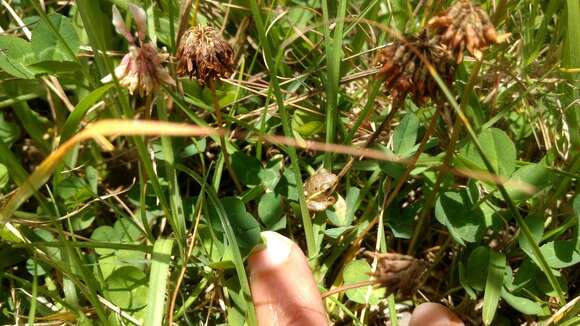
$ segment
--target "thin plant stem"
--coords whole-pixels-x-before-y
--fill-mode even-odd
[[[196,26],[197,20],[197,16],[199,8],[200,0],[196,0],[193,9],[193,11],[191,19],[191,26],[194,27]]]
[[[220,140],[220,144],[224,158],[225,165],[228,172],[233,181],[238,192],[241,193],[243,192],[243,188],[236,175],[231,165],[229,154],[227,148],[227,144],[225,134],[221,134],[219,138]],[[218,128],[222,128],[223,124],[223,119],[221,109],[218,100],[215,87],[215,81],[211,80],[209,83],[209,87],[212,95],[212,99],[214,111],[216,117]]]
[[[195,246],[195,242],[202,211],[201,207],[203,206],[203,196],[201,196],[198,205],[195,223],[193,231],[185,257],[184,256],[182,267],[176,283],[175,288],[172,294],[170,302],[168,306],[168,325],[173,325],[174,314],[175,306],[178,294],[187,269],[187,265],[192,254]],[[199,193],[203,195],[204,190]],[[201,186],[205,188],[205,184]]]

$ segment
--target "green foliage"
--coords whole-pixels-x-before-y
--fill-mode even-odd
[[[368,273],[371,272],[371,267],[365,260],[354,260],[346,265],[343,272],[344,276],[344,280],[346,284],[352,284],[369,280],[369,276]],[[364,304],[376,304],[385,294],[385,289],[370,289],[366,286],[359,288],[346,291],[346,295],[354,302]]]
[[[18,37],[6,35],[0,36],[0,47],[3,53],[0,57],[0,68],[7,73],[8,73],[17,78],[34,78],[34,73],[28,66],[32,63],[36,62],[35,54],[32,50],[30,43]]]
[[[77,145],[70,142],[95,122],[111,119],[163,121],[218,128],[211,88],[175,75],[175,53],[182,1],[81,0],[65,2],[5,1],[12,10],[0,15],[0,263],[0,324],[16,324],[16,316],[29,316],[30,325],[63,316],[63,322],[82,325],[167,324],[171,315],[175,324],[256,324],[245,260],[262,245],[260,231],[277,231],[296,241],[305,252],[321,291],[367,281],[376,270],[359,254],[366,250],[397,251],[423,259],[428,267],[413,301],[393,296],[385,300],[385,289],[365,285],[325,300],[331,322],[338,324],[393,324],[399,302],[445,301],[451,303],[469,323],[491,325],[543,323],[576,294],[580,259],[580,135],[580,6],[577,1],[478,1],[495,23],[498,35],[511,32],[511,39],[485,48],[482,62],[470,57],[458,65],[451,85],[439,79],[444,95],[419,107],[408,98],[397,108],[382,79],[398,76],[376,76],[374,57],[380,47],[396,39],[396,33],[417,35],[433,16],[455,1],[304,0],[282,1],[235,0],[202,2],[195,15],[198,23],[215,27],[234,48],[236,59],[232,77],[216,82],[216,99],[223,115],[226,145],[222,148],[217,134],[177,138],[152,128],[146,136],[102,137],[97,133]],[[147,16],[147,43],[172,60],[155,62],[154,68],[165,68],[178,85],[161,85],[149,96],[127,93],[119,66],[126,54],[144,45],[117,34],[110,18],[113,3],[133,33],[137,32],[131,2],[143,8]],[[321,167],[338,174],[352,156],[355,161],[330,195],[337,201],[323,212],[309,212],[302,182]],[[360,152],[344,154],[343,149],[359,150],[388,115],[392,119],[371,147],[400,161],[359,158]],[[13,204],[12,199],[29,186],[28,176],[38,169],[51,172],[31,199]],[[560,324],[573,325],[575,310],[569,307]],[[110,84],[98,82],[116,69],[118,74]],[[335,151],[312,142],[332,143],[345,146]],[[227,162],[242,185],[240,191],[229,174]],[[282,141],[266,137],[275,135],[293,138]]]

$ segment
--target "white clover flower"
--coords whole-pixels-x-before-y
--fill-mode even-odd
[[[129,51],[123,58],[120,64],[115,68],[114,73],[119,82],[122,87],[127,88],[132,96],[136,91],[140,96],[153,94],[163,84],[175,86],[175,81],[172,79],[167,70],[162,64],[167,61],[169,55],[166,53],[159,54],[155,45],[151,42],[146,43],[145,39],[147,27],[147,18],[144,10],[130,3],[128,8],[135,20],[137,41],[125,24],[120,13],[117,8],[113,5],[113,24],[118,34],[124,36],[130,44]],[[110,82],[114,79],[110,73],[100,81],[106,83]]]

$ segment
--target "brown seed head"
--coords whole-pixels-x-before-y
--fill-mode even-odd
[[[420,277],[426,269],[425,262],[417,259],[413,257],[396,253],[387,253],[365,252],[366,255],[374,258],[378,258],[378,270],[371,274],[381,286],[385,287],[390,293],[395,293],[398,291],[399,295],[404,298],[412,295],[419,285]]]
[[[379,75],[385,77],[385,85],[395,99],[402,100],[409,92],[414,102],[418,105],[423,105],[430,99],[436,98],[439,93],[439,87],[429,71],[429,65],[436,70],[440,77],[449,83],[453,80],[455,69],[455,63],[450,60],[444,48],[438,44],[437,39],[430,38],[428,34],[425,32],[417,36],[407,36],[402,40],[397,40],[390,45],[380,51],[375,58],[374,63],[381,68]]]
[[[494,26],[488,15],[482,8],[468,0],[460,0],[445,11],[432,18],[428,23],[428,28],[435,31],[441,38],[441,42],[446,45],[458,63],[463,62],[463,52],[466,50],[477,59],[481,60],[483,56],[482,50],[486,48],[490,45],[500,43],[506,40],[508,35],[504,35],[498,36]]]
[[[203,85],[207,84],[210,80],[216,80],[220,78],[228,78],[231,74],[233,70],[234,59],[232,47],[222,38],[214,28],[197,26],[186,31],[182,37],[177,50],[177,62],[178,60],[177,73],[180,76],[185,76],[194,77]]]

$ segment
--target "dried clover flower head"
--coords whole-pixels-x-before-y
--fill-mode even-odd
[[[423,105],[431,98],[435,98],[439,93],[439,87],[429,72],[429,67],[425,61],[429,62],[443,80],[451,83],[455,70],[455,64],[449,58],[443,47],[434,39],[430,38],[426,31],[417,36],[407,36],[401,40],[397,40],[379,52],[373,61],[380,67],[379,75],[385,77],[385,85],[395,99],[402,100],[410,92],[413,100],[417,105]]]
[[[410,297],[419,285],[420,277],[426,269],[424,261],[417,259],[413,257],[396,253],[388,253],[364,252],[367,256],[378,259],[378,270],[371,274],[380,285],[385,287],[391,293],[395,293],[398,291],[401,297]]]
[[[428,23],[429,28],[436,31],[441,37],[441,42],[447,46],[451,51],[459,64],[463,59],[463,53],[465,49],[478,60],[482,59],[483,55],[481,50],[492,44],[500,43],[506,40],[509,35],[507,34],[498,36],[495,28],[488,15],[482,8],[468,0],[460,0],[447,10],[432,18]]]
[[[203,86],[212,80],[216,80],[220,78],[227,78],[231,75],[233,68],[234,60],[232,47],[224,40],[214,28],[197,26],[189,29],[185,32],[180,41],[177,52],[177,62],[178,60],[177,73],[180,76],[184,76],[195,77]]]
[[[130,44],[129,51],[123,58],[119,66],[115,68],[114,73],[119,82],[120,86],[128,89],[130,94],[134,94],[136,90],[139,95],[149,95],[153,93],[163,84],[171,85],[175,86],[175,82],[171,77],[166,69],[161,64],[168,60],[169,54],[159,54],[153,42],[145,43],[145,37],[147,28],[146,21],[146,14],[142,9],[134,5],[130,4],[129,9],[135,19],[137,30],[137,41],[133,36],[125,24],[120,13],[117,8],[113,5],[113,24],[117,32],[121,35],[125,37]],[[108,75],[100,81],[106,83],[113,81],[112,75]]]

